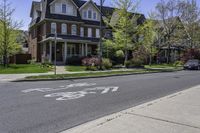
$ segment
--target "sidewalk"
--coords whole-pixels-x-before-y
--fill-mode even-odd
[[[172,95],[141,105],[113,114],[79,126],[68,130],[61,133],[200,133],[200,85],[192,88]]]

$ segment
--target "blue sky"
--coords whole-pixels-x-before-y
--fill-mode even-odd
[[[23,30],[27,30],[28,29],[28,25],[30,21],[30,17],[29,17],[31,6],[31,4],[33,0],[10,0],[11,3],[12,1],[12,5],[16,10],[14,15],[14,19],[17,20],[22,20],[24,22],[24,26],[22,28]],[[156,4],[159,0],[141,0],[139,10],[138,8],[138,12],[143,13],[146,15],[152,10],[153,10]],[[112,6],[112,0],[106,0],[105,3],[105,5],[110,6]],[[99,0],[93,0],[98,3]],[[36,0],[34,1],[38,1],[40,0]]]

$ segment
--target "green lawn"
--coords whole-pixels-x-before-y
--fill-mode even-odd
[[[86,67],[84,66],[70,66],[72,65],[68,66],[65,67],[66,71],[73,72],[75,72],[86,71]]]
[[[170,69],[181,68],[181,66],[174,66],[174,64],[152,64],[151,66],[149,65],[145,65],[145,68],[150,69],[154,68],[154,69],[158,68],[159,69]]]
[[[14,74],[29,73],[45,73],[49,71],[51,70],[48,68],[42,68],[39,64],[37,65],[38,64],[33,65],[29,64],[21,65],[10,64],[8,68],[4,68],[3,66],[0,66],[0,74]]]

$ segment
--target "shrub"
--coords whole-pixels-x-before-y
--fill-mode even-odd
[[[173,64],[175,67],[182,66],[185,64],[181,61],[177,61]]]
[[[191,59],[199,59],[200,61],[200,50],[198,49],[190,49],[186,51],[183,55],[181,59],[181,61],[186,62]]]
[[[112,68],[112,61],[111,63],[110,59],[104,58],[102,60],[102,65],[103,69],[106,69],[107,70]]]
[[[41,67],[44,68],[53,68],[53,64],[51,62],[50,63],[48,59],[45,59],[43,63],[41,63]]]
[[[95,57],[86,57],[88,58],[84,58],[82,61],[82,65],[86,66],[87,68],[87,70],[97,70],[97,68],[100,64],[99,58]]]
[[[116,57],[120,58],[124,58],[125,56],[123,51],[122,50],[118,50],[117,52],[116,50]]]
[[[145,64],[144,63],[143,59],[139,58],[134,58],[130,60],[126,62],[125,61],[125,66],[128,68],[137,67],[141,67]]]
[[[36,64],[36,60],[34,59],[30,60],[28,60],[27,63],[30,64]]]

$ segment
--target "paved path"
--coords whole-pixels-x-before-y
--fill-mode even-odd
[[[116,77],[100,78],[76,80],[58,81],[36,82],[32,82],[16,83],[10,82],[0,84],[0,133],[57,133],[76,126],[102,117],[147,102],[157,99],[164,96],[178,92],[199,84],[200,75],[200,71],[179,71],[181,72],[169,73],[163,73],[139,75],[124,76]]]
[[[200,102],[199,104],[200,98],[200,86],[196,86],[188,90],[176,93],[169,96],[134,107],[114,114],[110,115],[82,125],[68,130],[61,133],[200,133]]]

